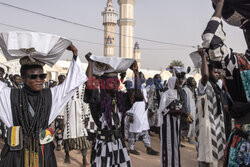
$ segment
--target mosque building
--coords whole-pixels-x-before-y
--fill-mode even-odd
[[[141,54],[138,42],[137,41],[134,45],[134,26],[135,28],[134,10],[135,0],[118,0],[119,8],[119,20],[116,19],[118,15],[113,5],[113,4],[112,0],[108,0],[104,11],[102,12],[104,29],[104,56],[115,56],[115,34],[116,34],[115,30],[117,25],[119,26],[119,57],[126,58],[133,58],[137,60],[138,64],[140,68],[140,64]]]
[[[115,56],[115,31],[117,23],[117,19],[118,15],[113,6],[112,0],[108,0],[107,4],[107,8],[106,6],[105,9],[102,13],[103,18],[104,32],[104,56]]]
[[[118,56],[114,54],[117,53],[114,49],[118,49],[115,45],[116,35],[116,31],[117,25],[119,28],[119,53],[119,57],[126,58],[134,58],[137,62],[140,69],[141,66],[141,54],[140,47],[138,42],[134,42],[134,31],[135,25],[134,12],[135,0],[117,0],[119,7],[119,14],[115,9],[112,0],[107,0],[107,4],[102,13],[104,30],[104,56],[112,57],[113,56]],[[47,75],[46,80],[57,80],[57,77],[61,74],[66,74],[70,64],[70,61],[64,60],[59,60],[52,68],[46,65],[45,64],[44,71]],[[9,74],[19,74],[20,67],[19,60],[15,60],[7,61],[0,51],[0,66],[6,70],[8,65],[10,68]],[[156,74],[160,74],[165,81],[167,79],[172,75],[168,72],[163,69],[159,70],[141,69],[139,70],[143,72],[146,78],[152,77]],[[133,77],[133,72],[130,70],[127,71],[127,77]],[[82,63],[85,70],[87,67],[87,63]]]

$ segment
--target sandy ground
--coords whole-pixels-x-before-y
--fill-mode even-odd
[[[135,167],[161,167],[160,156],[154,156],[146,154],[146,150],[142,142],[137,142],[135,146],[136,150],[137,150],[142,154],[138,155],[135,155],[131,154],[132,165]],[[182,143],[187,147],[185,147],[181,148],[181,161],[182,167],[192,167],[197,166],[196,155],[195,146],[189,144],[185,142]],[[70,152],[71,160],[71,164],[65,164],[64,162],[64,158],[65,156],[64,151],[55,151],[55,152],[57,159],[58,167],[80,167],[82,163],[82,156],[80,152],[81,151],[72,151]],[[160,142],[159,138],[155,135],[151,136],[152,146],[152,148],[160,152]],[[88,161],[90,160],[90,156],[91,150],[88,150]],[[2,149],[2,147],[3,143],[1,140],[0,145]]]

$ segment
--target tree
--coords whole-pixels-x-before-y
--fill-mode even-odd
[[[182,61],[177,60],[173,60],[170,64],[169,67],[177,66],[182,67],[184,67],[184,63],[183,65]]]

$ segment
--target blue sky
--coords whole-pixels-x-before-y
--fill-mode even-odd
[[[201,35],[208,21],[212,15],[213,11],[210,0],[136,0],[135,11],[135,17],[136,23],[135,32],[135,36],[160,41],[167,42],[197,46],[196,45],[201,44]],[[103,29],[101,13],[106,5],[107,0],[74,0],[70,1],[60,0],[0,0],[0,1],[20,7],[79,23]],[[83,40],[92,42],[103,43],[103,32],[77,26],[43,17],[0,5],[1,16],[0,23],[27,28],[36,31],[51,33],[71,38]],[[183,61],[185,65],[193,66],[188,54],[195,50],[192,48],[185,48],[168,45],[154,43],[138,40],[134,40],[139,42],[141,48],[152,48],[160,50],[141,50],[142,56],[142,68],[153,69],[159,70],[166,67],[173,59]],[[224,24],[227,35],[227,39],[226,43],[237,52],[245,52],[246,46],[242,32],[239,28],[230,26]],[[83,58],[85,54],[90,51],[97,55],[103,55],[103,46],[79,42],[74,42]],[[11,31],[16,29],[0,25],[0,31]],[[113,0],[116,10],[119,11],[117,0]],[[70,55],[66,53],[62,58],[65,59],[71,59]],[[119,37],[116,35],[116,45],[118,45]],[[118,56],[118,48],[116,48],[116,53]],[[117,25],[117,32],[119,31]]]

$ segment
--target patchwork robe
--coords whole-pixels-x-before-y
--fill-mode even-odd
[[[224,156],[224,152],[226,141],[225,133],[224,118],[223,112],[220,114],[217,113],[217,103],[215,93],[211,84],[208,82],[206,86],[204,87],[199,83],[197,106],[195,123],[196,122],[195,126],[197,146],[197,160],[202,162],[211,163],[212,163],[219,160]]]

